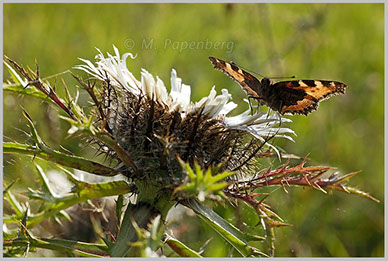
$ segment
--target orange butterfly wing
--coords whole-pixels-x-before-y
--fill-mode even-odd
[[[319,101],[327,99],[335,95],[344,94],[347,86],[343,83],[335,81],[306,80],[296,80],[294,81],[289,81],[279,82],[272,85],[273,90],[276,94],[277,98],[281,100],[281,107],[278,111],[282,114],[286,113],[299,114],[307,114],[317,109]]]

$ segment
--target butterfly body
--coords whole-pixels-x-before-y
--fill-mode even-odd
[[[247,94],[249,98],[256,99],[261,105],[265,105],[278,112],[281,114],[289,113],[294,114],[302,114],[306,115],[311,112],[317,109],[318,103],[322,100],[327,99],[333,95],[344,94],[347,86],[343,83],[335,81],[311,80],[300,80],[284,81],[273,83],[270,79],[265,77],[260,80],[240,68],[235,64],[233,62],[229,63],[217,58],[209,57],[215,69],[222,71],[238,83]]]

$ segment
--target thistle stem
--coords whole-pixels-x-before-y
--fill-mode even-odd
[[[110,257],[124,257],[127,253],[131,247],[131,243],[136,242],[137,238],[137,233],[133,225],[133,222],[136,223],[139,228],[146,228],[152,219],[159,213],[155,207],[147,203],[143,202],[139,202],[136,204],[128,204],[127,208],[124,215],[118,236],[116,242],[112,248],[110,252]]]

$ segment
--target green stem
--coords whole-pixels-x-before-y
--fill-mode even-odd
[[[38,147],[15,143],[3,143],[3,152],[13,154],[22,154],[36,157],[57,163],[63,166],[69,167],[85,171],[91,173],[103,176],[114,176],[118,174],[118,171],[98,163],[79,157],[63,153],[47,148],[43,151]]]
[[[137,234],[132,224],[132,220],[136,223],[139,228],[146,228],[150,221],[159,214],[160,214],[164,221],[169,210],[176,202],[171,199],[171,190],[155,190],[155,187],[143,182],[137,182],[136,185],[140,193],[138,196],[138,203],[135,205],[129,204],[125,212],[120,228],[119,234],[115,244],[111,250],[111,257],[124,257],[131,247],[130,243],[136,242],[137,238]]]
[[[117,239],[115,243],[110,252],[110,257],[124,257],[127,253],[131,247],[130,243],[136,242],[137,238],[137,234],[132,222],[135,222],[139,228],[146,228],[152,219],[152,218],[156,217],[159,213],[155,207],[147,203],[140,202],[135,205],[129,203],[125,212],[120,229]]]

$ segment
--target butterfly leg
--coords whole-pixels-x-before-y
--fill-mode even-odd
[[[267,120],[272,110],[271,108],[268,108],[267,115],[266,114],[266,118]]]
[[[277,114],[279,118],[279,129],[282,123],[282,118],[280,113],[278,111]]]
[[[282,105],[282,101],[280,101],[280,105],[278,110],[277,111],[277,115],[279,118],[279,129],[282,123],[281,111]]]
[[[251,113],[252,116],[253,114],[253,109],[252,105],[251,100],[253,97],[252,96],[248,96],[248,102]]]
[[[253,113],[253,107],[251,101],[251,99],[259,101],[258,102],[258,107],[256,111],[256,114],[259,110],[259,106],[260,106],[266,103],[261,102],[265,100],[259,97],[252,96],[248,96],[248,100],[250,109],[251,111],[251,115],[255,114]]]
[[[266,117],[267,120],[268,118],[270,115],[270,114],[272,111],[271,107],[268,106],[268,111]],[[272,99],[273,101],[273,98]],[[272,103],[272,102],[271,101],[271,103]]]

